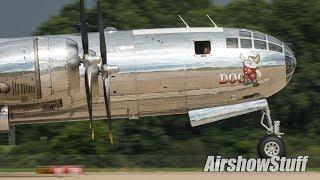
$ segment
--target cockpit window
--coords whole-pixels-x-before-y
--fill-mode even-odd
[[[238,38],[226,38],[226,42],[227,48],[239,48]]]
[[[251,32],[242,30],[239,31],[239,36],[242,37],[246,37],[251,38]]]
[[[252,48],[252,43],[251,39],[240,39],[240,42],[241,48],[248,48],[246,49]]]
[[[266,36],[260,33],[253,33],[253,36],[255,39],[266,40]]]
[[[258,40],[254,40],[254,48],[257,49],[267,49],[267,45],[265,41]]]
[[[203,55],[210,54],[211,52],[211,45],[210,41],[195,41],[194,44],[195,50],[195,54],[198,55]]]
[[[272,43],[268,43],[269,49],[269,50],[274,51],[281,52],[282,53],[283,52],[282,47]]]
[[[282,42],[275,38],[268,36],[268,41],[272,43],[276,44],[280,46],[282,46]]]

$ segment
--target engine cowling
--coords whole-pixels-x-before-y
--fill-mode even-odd
[[[24,102],[31,102],[52,97],[60,93],[70,95],[72,91],[80,89],[79,63],[78,46],[76,42],[72,40],[64,38],[51,38],[35,37],[33,38],[28,38],[16,41],[12,41],[0,44],[0,89],[0,101],[1,103]]]

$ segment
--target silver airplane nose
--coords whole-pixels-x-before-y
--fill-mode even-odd
[[[284,43],[285,57],[286,73],[287,82],[289,82],[292,76],[297,65],[296,57],[295,56],[291,49],[285,44]]]

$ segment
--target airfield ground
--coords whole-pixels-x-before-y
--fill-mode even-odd
[[[27,173],[13,174],[12,173],[6,174],[1,174],[0,177],[1,180],[34,180],[32,179],[41,180],[56,179],[79,180],[104,180],[108,179],[117,180],[151,180],[165,180],[174,179],[193,180],[197,179],[206,180],[255,180],[257,179],[262,180],[267,180],[271,179],[276,180],[276,179],[287,180],[299,180],[303,179],[312,180],[320,180],[320,173],[316,172],[312,172],[288,173],[213,173],[191,172],[145,172],[133,172],[127,173],[123,172],[119,172],[99,173],[89,172],[84,175],[70,176],[56,176],[40,175],[36,175],[31,173]]]

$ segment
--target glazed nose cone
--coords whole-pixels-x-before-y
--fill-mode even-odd
[[[285,52],[285,60],[286,70],[286,74],[287,82],[289,82],[294,72],[297,65],[297,61],[295,56],[292,50],[285,44],[284,43],[285,50],[284,48]]]

